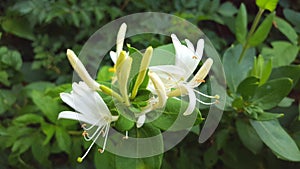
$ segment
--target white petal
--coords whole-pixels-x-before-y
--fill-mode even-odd
[[[117,53],[113,51],[110,51],[110,55],[111,59],[113,62],[115,64],[117,60]]]
[[[177,39],[176,35],[172,34],[171,36],[173,43],[175,49],[176,55],[175,65],[180,67],[185,70],[185,80],[189,78],[192,74],[196,68],[200,61],[195,55],[194,51],[191,50],[187,47],[181,44],[179,40]]]
[[[203,55],[204,45],[204,40],[203,39],[199,39],[197,43],[197,47],[195,52],[197,57],[198,57],[199,60],[201,60]]]
[[[185,115],[189,115],[192,114],[196,106],[196,96],[193,90],[193,89],[186,85],[183,85],[183,87],[187,90],[189,99],[189,103],[187,108],[183,114],[183,115],[187,116]]]
[[[116,52],[118,56],[123,49],[123,45],[126,33],[127,26],[124,22],[120,27],[119,31],[117,35],[116,46]]]
[[[62,111],[64,112],[60,112],[58,116],[58,119],[64,118],[63,119],[77,120],[81,122],[87,123],[92,125],[96,123],[98,119],[95,119],[87,118],[83,115],[82,114],[71,111]]]
[[[139,116],[137,121],[136,124],[137,129],[138,128],[142,127],[145,122],[146,118],[146,115],[142,115],[140,116]]]
[[[74,109],[75,109],[75,106],[73,101],[72,94],[66,93],[60,93],[60,97],[63,101],[64,102],[68,105]]]
[[[185,39],[185,43],[186,41],[187,46],[191,51],[195,52],[195,49],[193,44],[187,39]]]

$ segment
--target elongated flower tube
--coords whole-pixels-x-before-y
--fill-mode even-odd
[[[58,114],[58,119],[65,119],[78,120],[83,123],[82,128],[84,129],[83,136],[86,141],[94,140],[90,146],[82,157],[78,157],[77,161],[82,162],[89,152],[94,144],[98,139],[100,135],[104,138],[104,142],[102,148],[100,152],[103,153],[105,149],[108,135],[109,133],[110,123],[117,120],[119,116],[113,116],[110,112],[108,108],[103,100],[97,92],[93,90],[84,82],[80,81],[79,83],[72,83],[72,89],[71,93],[61,93],[60,96],[62,100],[77,112],[71,111],[63,111]]]
[[[194,110],[196,105],[196,101],[203,104],[208,105],[216,103],[217,101],[209,103],[204,102],[197,98],[195,94],[209,98],[214,99],[219,99],[218,95],[214,96],[210,96],[200,92],[194,88],[198,87],[202,82],[203,82],[209,71],[214,61],[210,58],[207,59],[199,70],[193,78],[189,82],[188,80],[191,76],[197,67],[203,55],[204,43],[203,39],[199,39],[197,43],[197,48],[196,50],[190,41],[186,39],[187,46],[181,44],[176,35],[172,34],[171,36],[172,40],[175,50],[176,54],[175,65],[172,66],[168,65],[163,65],[150,67],[150,71],[156,72],[165,84],[168,97],[175,97],[183,95],[189,95],[189,104],[187,108],[183,114],[186,115],[190,115]],[[176,90],[170,90],[174,88]],[[151,87],[148,88],[151,90]]]
[[[138,89],[144,80],[145,76],[146,76],[147,70],[149,66],[152,56],[153,50],[153,48],[151,46],[147,48],[143,56],[143,59],[142,59],[138,75],[136,79],[136,81],[132,91],[131,98],[132,99],[136,97]]]
[[[139,115],[137,122],[137,128],[140,128],[144,123],[146,119],[146,114],[151,111],[156,109],[163,108],[165,105],[167,101],[167,95],[164,84],[156,73],[150,71],[148,74],[153,84],[156,91],[157,97],[158,98],[152,98],[149,100],[149,104],[143,110]]]
[[[125,51],[123,51],[121,52],[116,64],[116,72],[119,85],[119,88],[122,96],[126,105],[129,106],[130,104],[128,93],[128,81],[130,73],[132,61],[132,58],[127,55]]]
[[[69,61],[73,68],[79,76],[91,89],[96,90],[100,90],[100,84],[95,81],[89,74],[82,63],[78,58],[74,52],[72,50],[68,49],[67,50],[67,56]]]

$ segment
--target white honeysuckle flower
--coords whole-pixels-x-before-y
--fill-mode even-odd
[[[209,71],[214,61],[210,58],[207,59],[199,70],[193,78],[189,82],[188,80],[192,75],[199,63],[202,58],[204,47],[204,39],[199,39],[197,43],[197,49],[195,50],[194,46],[190,41],[186,39],[187,46],[181,44],[176,35],[172,34],[171,36],[174,47],[176,52],[175,65],[164,65],[154,66],[150,67],[150,70],[157,73],[164,83],[165,85],[168,97],[176,97],[182,95],[189,95],[189,104],[187,108],[183,114],[186,115],[190,115],[194,110],[196,106],[196,101],[203,104],[208,105],[213,104],[217,102],[207,103],[202,101],[196,97],[196,93],[207,98],[219,99],[218,95],[214,96],[210,96],[200,92],[194,88],[198,87],[202,82],[203,82]],[[149,90],[154,91],[151,83],[148,87]]]
[[[100,84],[95,81],[89,74],[82,63],[78,58],[74,52],[72,50],[68,49],[67,50],[67,56],[69,61],[73,68],[79,76],[91,89],[95,90],[99,90]]]
[[[72,89],[71,93],[61,93],[60,96],[62,100],[77,112],[71,111],[63,111],[58,114],[58,119],[66,119],[77,120],[83,123],[82,127],[84,130],[83,135],[85,140],[87,141],[94,140],[90,146],[86,152],[82,157],[78,157],[77,161],[82,162],[98,138],[100,136],[104,137],[104,143],[100,152],[103,153],[105,149],[108,135],[110,126],[110,123],[117,120],[119,116],[113,116],[110,112],[104,101],[98,93],[90,88],[85,82],[80,81],[79,83],[72,83]]]
[[[122,23],[122,24],[119,29],[117,36],[116,45],[116,52],[112,51],[110,51],[110,56],[112,61],[116,64],[118,58],[120,54],[123,49],[123,46],[126,33],[127,27],[126,23]]]
[[[138,115],[138,119],[136,124],[137,128],[141,128],[144,123],[146,119],[146,114],[152,111],[152,110],[159,109],[164,107],[167,101],[167,95],[164,84],[156,73],[150,71],[149,70],[148,75],[155,89],[157,96],[157,98],[153,97],[152,99],[151,97],[147,106],[143,108],[142,112]]]

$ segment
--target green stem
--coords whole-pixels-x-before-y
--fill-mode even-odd
[[[260,8],[255,18],[248,34],[246,40],[245,44],[243,45],[243,49],[238,62],[240,63],[244,56],[246,51],[249,47],[249,41],[257,27],[261,17],[264,11],[264,9]]]

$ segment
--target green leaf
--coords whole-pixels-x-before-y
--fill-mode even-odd
[[[43,122],[44,121],[42,117],[40,115],[34,114],[28,113],[30,114],[25,114],[18,117],[13,120],[13,123],[17,125],[19,124],[23,125],[34,124],[38,124]]]
[[[286,19],[292,23],[294,25],[299,27],[300,25],[300,12],[297,12],[293,10],[286,8],[283,10],[283,13]]]
[[[8,52],[0,56],[1,60],[1,62],[15,69],[16,70],[20,70],[22,65],[22,59],[20,53],[18,51],[8,50],[10,51],[6,51]]]
[[[290,107],[295,100],[295,99],[290,98],[286,97],[282,100],[281,101],[278,105],[280,107]]]
[[[48,144],[54,135],[56,129],[55,125],[53,125],[46,123],[42,123],[42,130],[43,132],[46,136],[45,140],[43,141],[43,145],[44,145]]]
[[[258,115],[256,119],[256,120],[261,121],[267,121],[276,119],[284,116],[284,114],[280,113],[272,113],[266,112],[262,112],[257,114]]]
[[[265,110],[266,109],[270,109],[276,106],[284,97],[288,95],[292,88],[292,80],[288,78],[279,78],[281,79],[277,79],[269,81],[263,85],[259,87],[258,87],[252,100],[253,100],[253,103],[258,105],[261,108]]]
[[[279,0],[256,0],[256,5],[260,8],[270,10],[268,11],[273,12],[275,10]]]
[[[249,43],[250,46],[256,46],[263,42],[267,37],[271,29],[274,17],[275,17],[275,13],[274,12],[270,14],[269,14],[260,25],[254,33],[250,38],[248,43]]]
[[[238,46],[233,46],[226,50],[223,56],[223,61],[224,69],[228,86],[231,91],[235,92],[237,88],[241,81],[242,81],[247,77],[248,73],[248,71],[252,69],[254,57],[255,55],[255,50],[252,48],[248,49],[246,53],[245,54],[244,58],[239,64],[238,60],[240,55],[242,51],[242,45],[236,45]]]
[[[134,121],[131,120],[127,118],[120,114],[118,119],[115,124],[115,126],[118,130],[123,131],[129,131],[134,125],[135,124]]]
[[[31,151],[33,155],[34,159],[35,159],[41,164],[45,167],[51,165],[50,160],[49,162],[48,157],[50,154],[50,145],[46,145],[42,144],[42,136],[40,135],[36,135],[34,139],[35,141],[33,145],[32,143],[31,150]]]
[[[0,83],[4,84],[5,86],[9,86],[10,85],[10,81],[8,79],[9,76],[7,72],[5,71],[0,71]]]
[[[264,121],[260,121],[250,120],[251,125],[253,126],[259,136],[262,140],[271,150],[275,152],[276,155],[280,158],[291,161],[300,161],[300,152],[296,144],[292,138],[289,135],[281,126],[278,120]]]
[[[108,66],[103,66],[99,71],[97,75],[97,78],[95,78],[99,81],[111,81],[114,74],[114,73],[108,70],[112,67]]]
[[[227,129],[221,129],[221,130],[217,132],[216,136],[216,140],[217,150],[219,150],[225,146],[226,142],[229,137],[230,131]]]
[[[214,166],[218,161],[218,152],[216,144],[212,144],[214,145],[210,147],[204,152],[203,159],[204,163],[207,168],[210,168]]]
[[[154,138],[144,142],[143,145],[146,145],[149,141],[149,145],[153,144],[153,140],[155,142],[155,146],[147,147],[141,147],[142,145],[137,143],[138,144],[134,144],[124,141],[116,147],[120,150],[118,151],[123,151],[127,150],[128,152],[128,148],[132,149],[129,151],[142,151],[138,149],[142,149],[143,152],[144,151],[163,152],[163,142],[161,133],[159,129],[155,127],[154,128],[151,124],[147,123],[148,124],[144,124],[141,128],[137,129],[135,128],[130,131],[129,130],[129,135],[133,137],[135,136],[138,138],[147,138],[151,137],[156,136],[154,140]],[[161,155],[156,155],[151,157],[145,158],[130,158],[118,156],[115,157],[115,161],[116,169],[131,168],[151,169],[156,168],[160,168],[162,161],[163,154],[159,154]]]
[[[260,85],[264,84],[268,79],[271,73],[272,69],[272,60],[270,60],[266,63],[265,64],[265,59],[261,56],[263,55],[259,55],[258,58],[255,58],[254,63],[254,65],[252,71],[251,70],[250,75],[257,77],[260,79],[259,84]]]
[[[20,18],[5,18],[1,25],[3,29],[7,32],[23,38],[30,40],[34,40],[33,28],[32,27],[33,25],[25,18],[18,17]]]
[[[4,113],[5,111],[10,109],[12,105],[16,102],[16,96],[12,91],[8,90],[4,90],[0,89],[0,114]]]
[[[238,132],[239,137],[241,140],[244,146],[254,154],[258,154],[261,150],[263,147],[263,143],[259,137],[254,129],[246,122],[242,120],[237,120],[235,124],[236,124],[237,134]]]
[[[224,16],[231,17],[237,12],[237,10],[235,6],[230,2],[223,2],[225,3],[221,3],[223,4],[219,7],[218,12],[219,13]]]
[[[115,161],[116,155],[113,154],[107,151],[103,152],[105,153],[100,153],[97,151],[95,151],[94,158],[94,162],[96,169],[111,169],[116,168],[115,163]]]
[[[150,64],[151,65],[165,65],[163,64],[174,65],[175,63],[175,49],[173,45],[174,44],[166,44],[168,45],[163,45],[156,48],[154,48],[152,58]],[[163,56],[163,60],[162,58]]]
[[[276,26],[275,27],[282,33],[295,45],[299,44],[298,43],[298,36],[296,32],[292,26],[287,22],[285,20],[278,17],[275,17],[275,22]]]
[[[273,69],[272,73],[271,74],[270,79],[275,79],[280,78],[287,77],[293,80],[293,85],[294,87],[297,83],[300,77],[300,65],[290,65],[288,66],[284,66]]]
[[[284,41],[275,41],[271,43],[272,47],[273,48],[268,48],[266,47],[262,48],[262,52],[261,54],[267,59],[272,59],[272,63],[273,67],[285,66],[288,65],[294,61],[299,51],[299,47],[288,42]]]
[[[56,123],[58,114],[60,112],[63,110],[63,107],[56,101],[50,97],[48,96],[46,96],[40,92],[37,91],[33,91],[31,95],[31,97],[34,103],[42,112],[51,122]]]
[[[259,85],[259,79],[255,77],[249,77],[247,78],[240,83],[237,89],[237,93],[241,94],[241,96],[242,96],[244,100],[248,100],[252,98],[256,90]]]
[[[55,137],[58,144],[58,147],[63,151],[69,154],[71,150],[71,138],[65,129],[61,127],[56,127]]]
[[[240,6],[237,16],[235,20],[235,34],[237,41],[243,44],[245,43],[248,30],[247,27],[247,11],[245,5],[242,3]]]
[[[33,144],[35,140],[32,137],[28,136],[26,137],[22,137],[22,139],[19,139],[15,141],[11,149],[12,152],[19,154],[21,154],[28,150],[32,144]]]
[[[154,126],[159,128],[163,130],[174,131],[176,131],[192,127],[188,125],[196,123],[201,123],[203,119],[201,118],[203,117],[197,117],[196,122],[193,122],[196,120],[191,116],[201,114],[199,110],[197,109],[194,110],[193,115],[190,115],[191,117],[184,116],[183,114],[186,109],[188,105],[188,103],[174,98],[168,98],[164,112],[156,119],[155,120],[151,122]]]

